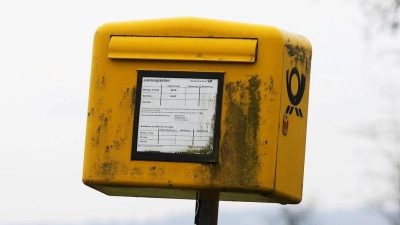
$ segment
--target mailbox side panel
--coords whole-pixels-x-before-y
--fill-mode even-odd
[[[304,168],[307,124],[309,97],[310,81],[311,59],[312,50],[311,45],[307,39],[301,36],[282,31],[286,39],[283,53],[282,86],[280,119],[277,159],[275,194],[288,200],[288,203],[299,203],[302,198]]]

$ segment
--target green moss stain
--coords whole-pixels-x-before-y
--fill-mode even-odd
[[[114,160],[107,160],[97,165],[99,168],[98,172],[101,177],[106,181],[110,181],[114,179],[118,176],[117,175],[122,173],[123,174],[127,175],[129,171],[129,169],[125,164],[124,166],[121,162]]]
[[[225,102],[227,109],[227,114],[222,125],[226,127],[226,131],[223,136],[220,148],[221,163],[212,167],[211,175],[211,179],[218,179],[225,184],[230,184],[239,188],[252,186],[258,187],[257,174],[260,167],[258,156],[258,140],[260,116],[260,104],[261,100],[260,91],[260,80],[257,75],[251,75],[247,82],[230,82],[225,85]]]
[[[140,167],[134,167],[131,171],[131,175],[133,176],[137,175],[141,175],[144,173],[142,172]]]
[[[247,115],[247,123],[249,124],[247,131],[248,133],[250,138],[247,140],[252,142],[251,146],[257,145],[257,141],[258,129],[260,113],[260,98],[261,100],[259,88],[260,86],[260,80],[255,76],[254,76],[249,80],[249,84],[247,88],[248,92],[249,99],[249,103]]]
[[[123,112],[128,114],[128,115],[127,119],[130,120],[132,118],[133,112],[134,103],[136,95],[136,89],[134,86],[132,89],[128,88],[125,89],[122,95],[121,101],[119,103],[119,108],[126,112]],[[107,145],[105,147],[105,152],[108,153],[112,150],[119,150],[125,144],[128,137],[129,132],[130,128],[129,127],[124,130],[122,129],[120,124],[118,127],[116,131],[109,131],[112,132],[116,132],[116,140],[109,140],[107,141]],[[99,120],[103,122],[101,126],[99,128],[107,129],[109,123],[112,117],[113,111],[111,108],[107,111],[106,115],[103,114],[99,116]],[[108,137],[107,136],[107,130],[103,131],[106,132],[104,138]],[[100,136],[100,131],[99,134]]]
[[[87,115],[89,117],[95,113],[95,112],[94,108],[91,108]]]
[[[298,63],[305,65],[305,69],[307,73],[309,73],[311,68],[310,62],[311,63],[312,54],[309,49],[306,49],[305,47],[297,45],[291,44],[289,39],[288,41],[285,45],[287,53],[294,62],[296,64],[300,64]],[[307,55],[310,55],[308,59],[307,56]]]
[[[98,74],[97,71],[94,73],[95,79],[95,84],[94,82],[96,90],[104,90],[106,87],[106,77],[105,79],[106,74],[102,75]]]
[[[176,153],[180,154],[178,153],[187,154],[211,154],[213,153],[213,149],[214,139],[211,137],[208,141],[207,145],[199,149],[200,148],[194,148],[193,146],[189,146],[188,148],[183,150],[179,152]]]
[[[266,92],[264,92],[264,96],[262,96],[266,99],[270,98],[269,99],[270,102],[274,101],[276,98],[277,92],[274,86],[274,80],[271,74],[269,80],[269,81],[264,83],[263,85],[264,85]]]
[[[134,110],[136,98],[136,89],[135,85],[132,89],[131,96],[131,103],[130,105],[133,113]]]
[[[124,92],[121,100],[119,104],[119,107],[124,107],[129,106],[129,111],[130,109],[133,113],[136,97],[136,87],[134,86],[130,89],[131,88],[127,88]],[[129,104],[128,102],[129,100]]]
[[[160,167],[153,166],[149,167],[149,177],[150,179],[159,180],[164,178],[165,174],[165,169],[164,167]]]
[[[114,126],[116,121],[112,118],[116,118],[120,119],[121,115],[127,118],[127,122],[133,118],[133,110],[136,93],[136,87],[123,89],[119,104],[117,101],[117,108],[113,107],[106,110],[101,113],[94,114],[94,109],[90,110],[88,116],[92,117],[96,114],[96,120],[101,122],[98,127],[95,134],[92,139],[92,145],[98,150],[103,152],[102,159],[99,158],[99,163],[95,165],[98,169],[98,175],[102,177],[102,179],[109,181],[114,179],[117,175],[122,173],[129,174],[129,169],[124,163],[114,160],[112,154],[121,149],[125,148],[126,141],[131,130],[131,127],[120,123],[115,130]],[[100,80],[99,85],[105,85],[105,80]],[[133,171],[130,173],[137,175],[137,171]],[[109,137],[116,137],[112,139]],[[111,134],[112,131],[115,134]]]
[[[101,177],[106,180],[110,180],[114,178],[117,172],[118,168],[118,162],[114,161],[105,161],[107,162],[103,162],[100,166],[100,168],[99,172],[101,173]]]

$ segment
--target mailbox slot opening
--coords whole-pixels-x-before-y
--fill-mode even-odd
[[[125,36],[111,36],[109,44],[108,59],[130,59],[153,60],[169,60],[192,61],[205,61],[228,62],[249,63],[253,63],[256,61],[257,51],[257,39],[214,38],[200,38],[178,37],[147,37]]]

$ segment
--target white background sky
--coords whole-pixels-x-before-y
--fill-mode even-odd
[[[372,56],[378,46],[368,47],[362,33],[363,22],[358,3],[342,0],[320,1],[316,0],[256,1],[252,0],[198,1],[121,1],[4,1],[0,2],[0,173],[0,225],[8,222],[63,221],[94,221],[109,220],[124,221],[158,219],[177,214],[194,212],[194,201],[141,198],[110,197],[87,187],[81,182],[93,35],[98,27],[107,22],[189,16],[271,25],[308,37],[313,46],[308,131],[303,205],[313,202],[320,210],[349,209],[363,206],[368,196],[364,170],[368,168],[381,167],[374,161],[366,161],[362,155],[365,144],[354,137],[350,131],[360,123],[379,116],[384,110],[379,110],[379,106],[385,106],[376,87],[377,83],[387,84],[377,75],[382,73],[381,60]],[[272,204],[220,202],[220,211],[268,208]],[[385,70],[391,70],[389,62]]]

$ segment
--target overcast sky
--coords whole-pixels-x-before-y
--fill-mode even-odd
[[[320,1],[316,0],[256,1],[227,0],[223,1],[160,1],[40,1],[0,1],[0,113],[2,120],[0,128],[0,225],[12,221],[23,222],[46,221],[99,221],[103,220],[130,221],[143,221],[186,213],[194,213],[194,201],[141,198],[110,197],[87,187],[81,183],[82,173],[93,34],[98,27],[107,22],[190,16],[270,25],[300,34],[308,38],[313,46],[310,97],[303,204],[315,203],[320,209],[332,210],[361,208],[368,198],[365,180],[365,169],[372,166],[381,166],[366,161],[359,153],[366,145],[352,136],[350,130],[361,122],[378,116],[382,110],[376,110],[383,104],[374,85],[382,81],[376,74],[382,72],[373,56],[376,46],[369,48],[362,32],[363,21],[357,3],[343,0]],[[229,211],[269,208],[272,204],[220,202],[220,210]],[[385,69],[390,71],[390,62]]]

